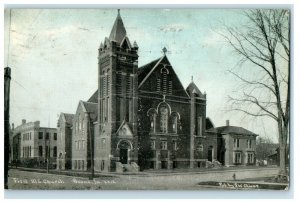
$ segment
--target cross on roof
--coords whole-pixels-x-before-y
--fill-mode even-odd
[[[167,51],[166,47],[165,46],[162,50],[164,54],[165,56]]]

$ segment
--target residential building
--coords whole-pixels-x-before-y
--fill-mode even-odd
[[[39,121],[31,122],[26,123],[26,119],[22,119],[22,124],[14,129],[13,141],[12,152],[13,160],[18,161],[27,165],[31,167],[38,167],[48,162],[52,167],[56,166],[57,148],[57,129],[53,128],[41,127]]]
[[[255,165],[256,159],[256,138],[258,135],[252,132],[241,127],[234,126],[230,126],[228,119],[226,122],[226,126],[219,127],[215,128],[218,135],[218,161],[222,163],[222,164],[226,166],[245,165]]]

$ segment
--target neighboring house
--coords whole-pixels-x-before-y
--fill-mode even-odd
[[[26,163],[30,167],[38,167],[44,164],[49,160],[51,167],[56,167],[57,147],[57,128],[52,128],[40,127],[40,122],[38,121],[26,123],[26,119],[22,119],[22,124],[14,129],[13,142],[12,151],[13,151],[12,155],[12,159],[16,161],[20,161],[22,163]]]
[[[72,154],[72,170],[89,170],[91,163],[90,142],[90,138],[94,136],[94,123],[97,119],[97,104],[95,103],[80,101],[78,105],[76,113],[73,118],[72,139],[72,148],[71,146]]]
[[[61,113],[57,124],[58,139],[57,146],[58,153],[57,154],[57,169],[61,170],[70,169],[71,169],[72,141],[72,131],[74,114]]]
[[[218,155],[218,161],[222,163],[222,164],[226,166],[243,165],[255,165],[256,157],[256,138],[258,135],[241,127],[231,126],[230,127],[229,122],[227,119],[226,126],[219,127],[215,128],[217,132],[218,136],[218,148],[219,146]]]

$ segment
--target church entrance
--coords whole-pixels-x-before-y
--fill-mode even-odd
[[[120,149],[120,162],[123,164],[127,164],[128,162],[128,149]]]
[[[122,140],[118,143],[117,147],[119,150],[119,159],[122,164],[128,164],[130,159],[130,153],[129,153],[132,148],[132,145],[130,141],[126,140]]]

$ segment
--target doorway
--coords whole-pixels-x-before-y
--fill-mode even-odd
[[[127,164],[128,162],[128,149],[121,148],[120,151],[120,162],[123,164]]]

